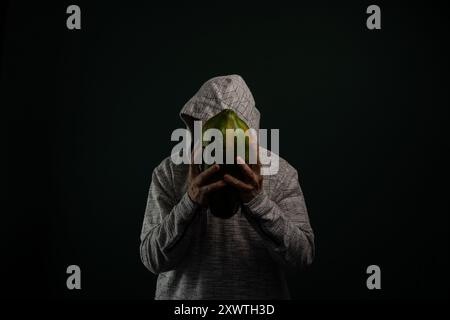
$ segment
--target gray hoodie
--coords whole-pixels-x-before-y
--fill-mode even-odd
[[[263,191],[250,202],[242,205],[238,212],[229,219],[216,218],[206,209],[200,207],[190,199],[186,192],[189,165],[175,165],[168,156],[153,172],[141,236],[140,254],[143,263],[150,271],[158,275],[155,299],[289,299],[289,294],[285,277],[285,267],[297,267],[310,264],[314,256],[314,235],[309,220],[303,194],[298,181],[297,171],[279,156],[279,170],[277,174],[264,176]],[[180,115],[188,127],[192,129],[192,119],[205,121],[226,108],[232,109],[253,128],[258,129],[260,115],[250,91],[242,78],[237,75],[212,78],[202,86],[195,96],[190,99],[182,109]]]

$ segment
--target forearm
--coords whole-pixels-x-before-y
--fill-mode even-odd
[[[270,251],[282,260],[286,264],[291,266],[308,265],[312,262],[314,255],[314,236],[307,220],[303,223],[298,222],[294,223],[289,217],[294,212],[282,212],[282,209],[263,192],[262,192],[245,205],[246,210],[249,220],[258,230],[262,235],[265,243]],[[292,197],[292,208],[296,208],[295,215],[306,215],[306,212],[301,212],[302,208],[306,208],[297,197]],[[290,201],[289,198],[284,201]]]
[[[143,237],[140,249],[141,258],[145,266],[154,273],[161,273],[173,269],[181,261],[189,247],[192,238],[194,225],[199,218],[198,211],[198,205],[191,201],[186,193],[177,205],[174,206],[170,213],[163,218],[160,223],[150,226],[148,231]]]

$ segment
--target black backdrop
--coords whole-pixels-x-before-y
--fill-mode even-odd
[[[205,81],[213,76],[238,73],[247,81],[262,115],[262,128],[280,128],[280,154],[299,170],[312,224],[316,234],[316,259],[312,267],[297,275],[292,275],[291,290],[294,298],[317,299],[437,298],[448,297],[448,185],[443,153],[448,147],[443,128],[448,122],[448,53],[445,48],[448,26],[445,9],[438,4],[379,3],[382,13],[382,30],[370,31],[365,26],[367,6],[373,3],[305,4],[299,7],[265,6],[244,7],[238,3],[220,3],[206,7],[184,6],[158,7],[148,3],[77,2],[82,11],[82,30],[70,32],[66,27],[66,8],[71,2],[57,4],[4,2],[1,19],[3,30],[0,101],[7,144],[7,202],[2,207],[2,290],[8,297],[99,298],[153,298],[155,278],[141,263],[139,256],[139,236],[152,170],[171,151],[170,133],[182,125],[177,112]],[[366,287],[366,266],[378,264],[382,271],[382,291],[369,291]],[[82,291],[66,290],[66,266],[78,264],[82,271]]]

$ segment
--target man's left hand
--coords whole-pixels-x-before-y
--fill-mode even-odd
[[[228,184],[238,189],[241,199],[244,203],[248,203],[261,192],[263,183],[263,178],[260,172],[260,165],[259,160],[257,164],[248,166],[242,158],[238,157],[237,159],[237,163],[244,175],[244,181],[241,180],[228,174],[224,174],[224,181]]]

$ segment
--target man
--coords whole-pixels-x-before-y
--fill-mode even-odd
[[[152,272],[158,275],[155,299],[289,299],[289,295],[284,272],[286,267],[297,267],[311,264],[314,256],[314,236],[311,228],[303,195],[298,180],[297,171],[280,157],[278,173],[262,177],[258,165],[239,164],[244,178],[225,174],[222,179],[211,181],[211,177],[220,170],[219,165],[214,165],[202,172],[194,165],[175,165],[168,156],[153,172],[141,236],[140,254],[144,265]],[[195,120],[206,121],[225,109],[233,109],[251,128],[258,129],[260,115],[250,91],[242,78],[236,75],[213,78],[205,83],[193,98],[188,101],[182,109],[180,116],[191,131]],[[212,213],[210,201],[228,187],[236,190],[240,201],[238,211],[225,219]]]

